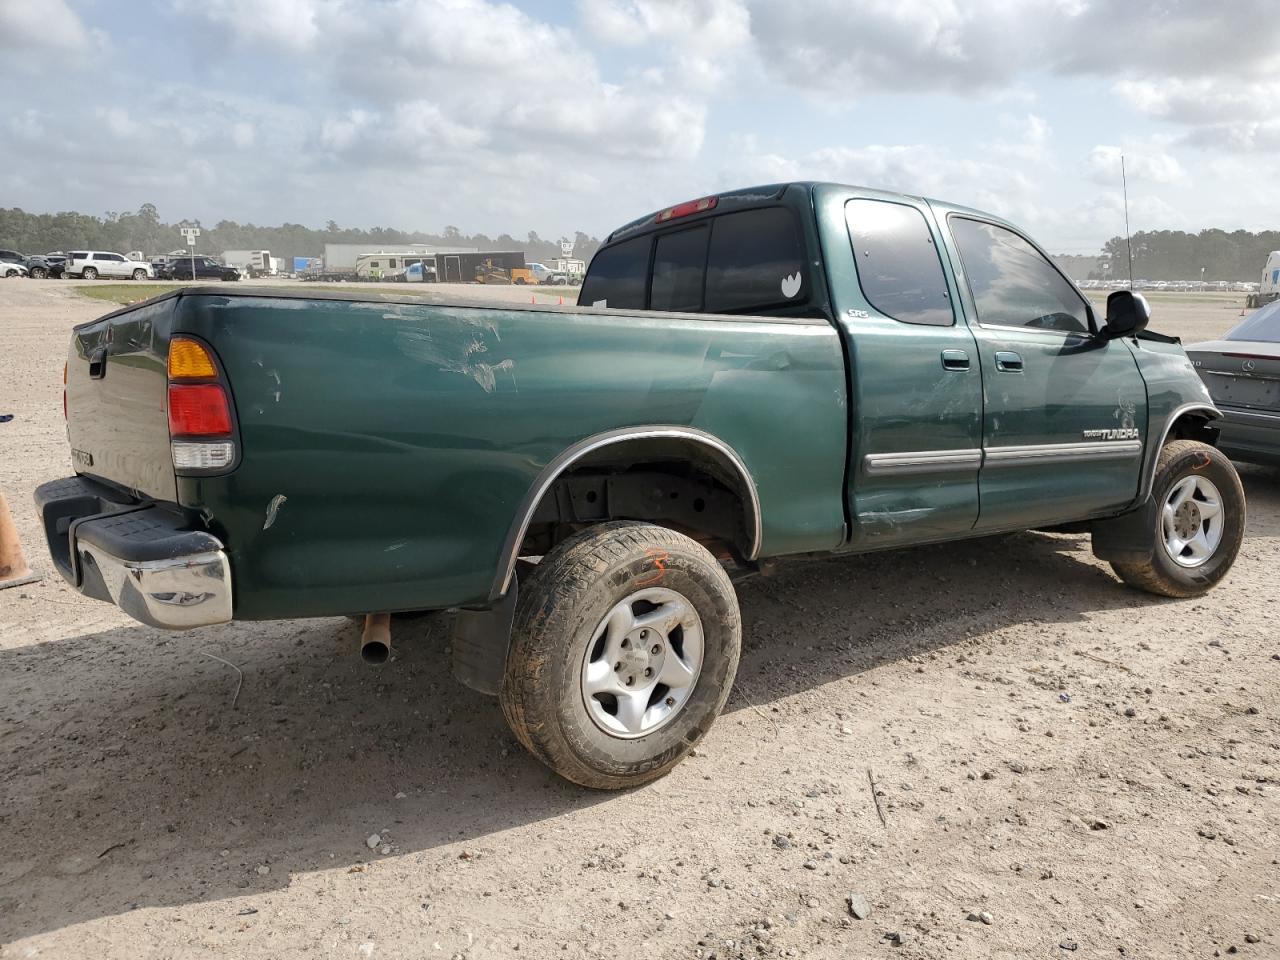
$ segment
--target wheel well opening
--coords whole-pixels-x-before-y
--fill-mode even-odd
[[[635,520],[653,523],[680,531],[705,545],[715,556],[740,562],[753,557],[758,536],[754,491],[735,463],[715,449],[688,440],[663,438],[619,442],[589,453],[556,478],[536,506],[517,555],[523,556],[544,555],[566,538],[590,525],[611,520]]]
[[[1196,413],[1187,413],[1178,418],[1171,427],[1165,442],[1181,439],[1195,440],[1216,446],[1220,430],[1213,426],[1210,418],[1204,414]]]

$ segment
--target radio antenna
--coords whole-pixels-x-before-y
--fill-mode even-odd
[[[1122,151],[1121,156],[1122,185],[1124,201],[1124,210],[1126,237],[1126,244],[1128,259],[1128,268],[1130,284],[1130,291],[1134,290],[1133,268],[1133,257],[1132,253],[1127,192],[1127,179],[1125,169],[1125,159]]]

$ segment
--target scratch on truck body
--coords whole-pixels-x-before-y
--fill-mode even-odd
[[[286,502],[287,498],[284,494],[277,494],[270,501],[267,508],[264,524],[262,530],[267,530],[273,525],[276,520],[280,507]]]

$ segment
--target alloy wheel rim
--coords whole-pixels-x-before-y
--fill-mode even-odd
[[[613,607],[596,627],[582,661],[580,687],[584,705],[594,725],[609,736],[621,739],[638,739],[663,728],[681,712],[695,689],[703,662],[704,634],[701,620],[691,601],[672,589],[653,587],[634,592]]]
[[[1211,559],[1221,542],[1224,516],[1221,495],[1215,484],[1204,476],[1194,474],[1177,481],[1170,490],[1161,509],[1161,533],[1165,551],[1176,564],[1185,568],[1198,568]]]

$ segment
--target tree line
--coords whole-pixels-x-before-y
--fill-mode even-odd
[[[1280,250],[1280,231],[1273,230],[1256,233],[1240,230],[1230,232],[1214,228],[1193,233],[1166,230],[1138,232],[1132,235],[1133,277],[1151,280],[1197,280],[1258,281],[1270,251]],[[1089,279],[1127,278],[1129,274],[1128,253],[1124,236],[1116,236],[1106,242],[1096,265],[1088,274]]]
[[[319,257],[326,243],[354,243],[378,245],[389,250],[402,244],[417,243],[475,247],[483,251],[523,251],[528,260],[543,261],[561,256],[558,241],[545,240],[532,230],[522,240],[505,233],[492,238],[482,233],[467,235],[454,226],[446,226],[440,234],[375,227],[371,229],[343,228],[330,219],[321,230],[291,223],[267,227],[224,220],[209,227],[195,220],[201,231],[196,250],[214,256],[231,249],[265,249],[291,263],[293,257]],[[71,212],[38,215],[16,208],[0,208],[0,247],[30,254],[86,248],[125,252],[138,250],[149,256],[183,248],[179,225],[161,222],[156,206],[146,202],[134,213],[108,212],[100,216]],[[1214,228],[1194,233],[1179,231],[1143,231],[1132,235],[1133,277],[1154,280],[1200,280],[1221,280],[1257,280],[1270,251],[1280,250],[1280,231],[1226,231]],[[1106,242],[1097,257],[1055,257],[1075,279],[1125,278],[1129,272],[1125,238],[1117,235]],[[574,256],[590,261],[601,241],[578,230],[574,237]]]
[[[202,231],[195,246],[198,253],[216,256],[225,250],[248,249],[269,250],[290,266],[294,257],[321,257],[326,243],[353,243],[378,245],[390,251],[398,246],[413,243],[474,247],[483,251],[522,251],[530,261],[544,261],[562,256],[558,240],[545,240],[532,230],[522,241],[504,233],[492,238],[482,233],[464,234],[455,226],[446,226],[440,234],[377,227],[370,229],[343,228],[330,219],[322,230],[291,223],[274,226],[261,226],[222,220],[211,226],[192,221]],[[0,247],[17,250],[28,255],[85,248],[121,252],[140,251],[149,256],[186,248],[178,223],[163,223],[154,204],[144,203],[136,213],[108,212],[100,216],[71,212],[36,214],[13,208],[0,208]],[[573,238],[573,255],[588,261],[601,242],[579,230]]]

